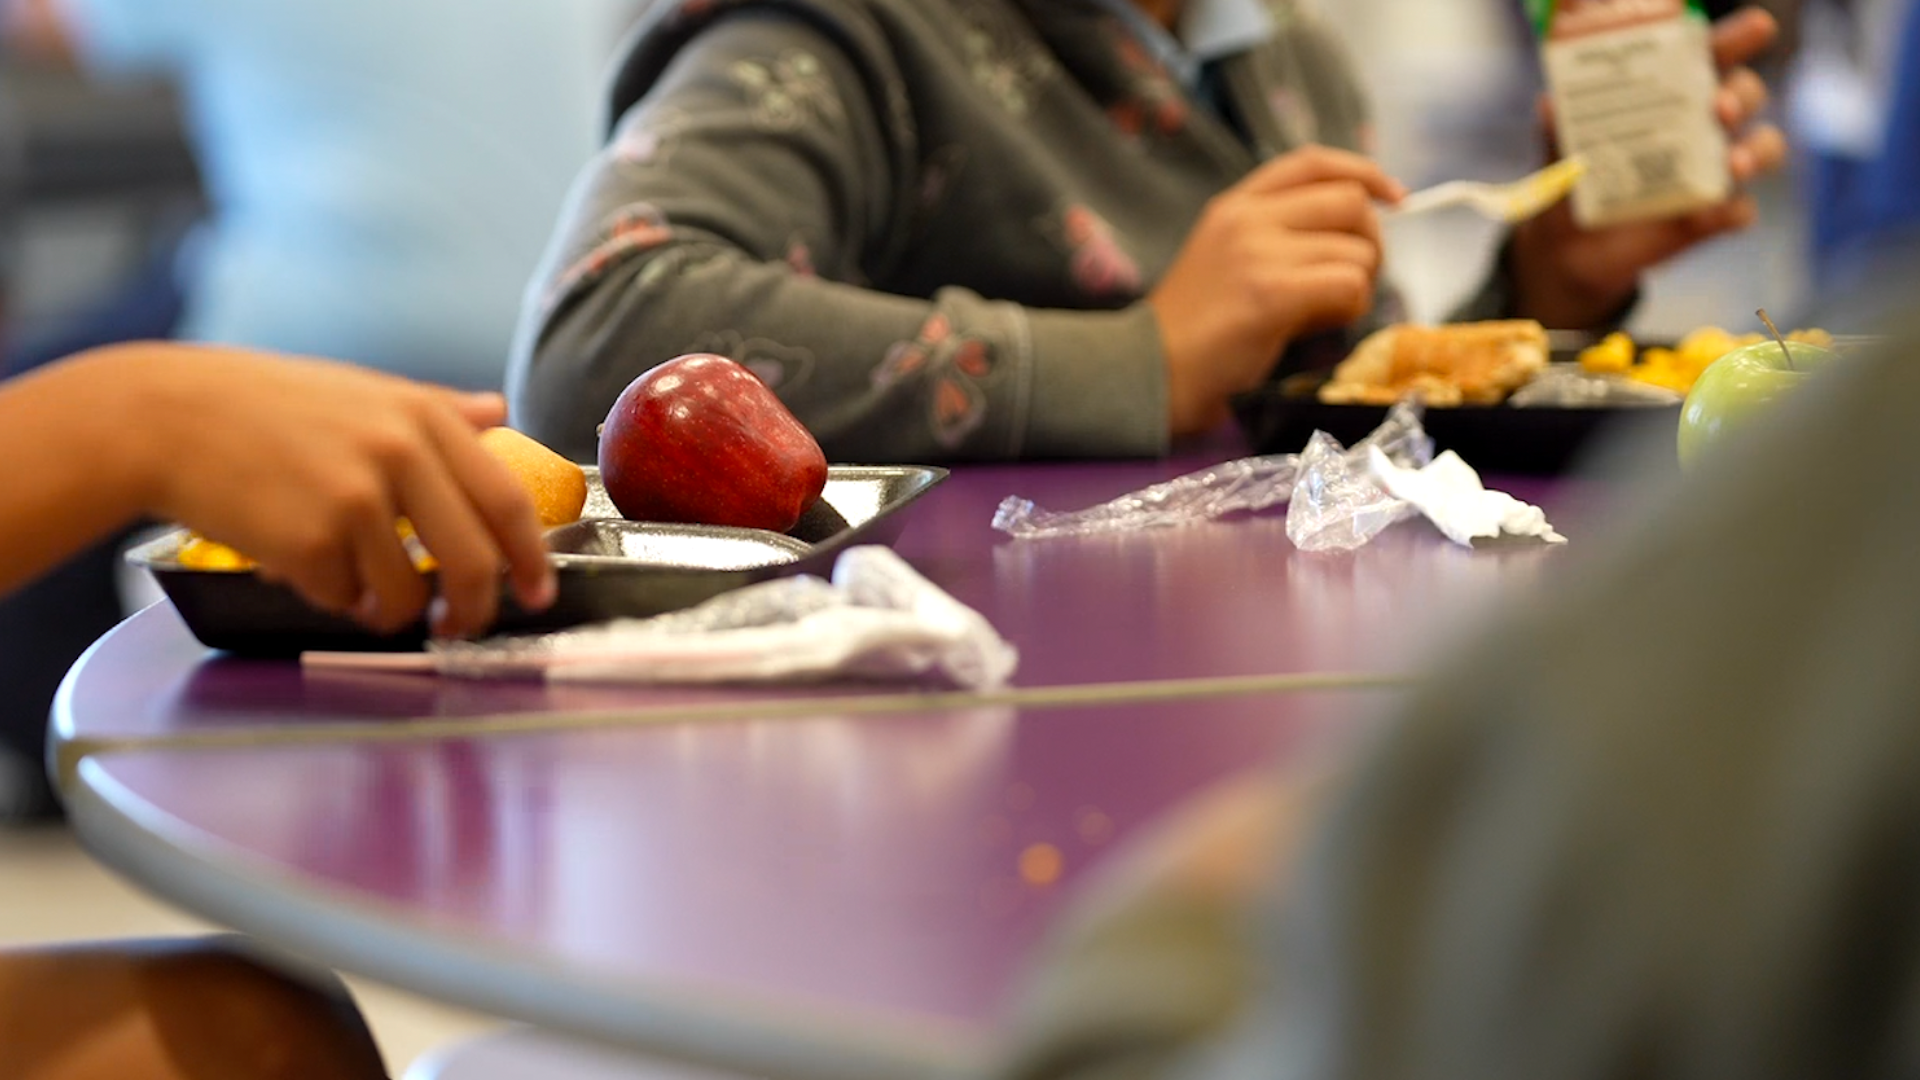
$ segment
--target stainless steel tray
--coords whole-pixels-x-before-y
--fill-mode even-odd
[[[726,591],[773,577],[803,573],[826,574],[839,551],[854,544],[891,543],[905,525],[901,511],[948,476],[947,470],[929,466],[840,466],[831,466],[822,499],[786,534],[739,528],[633,522],[620,518],[606,497],[596,469],[588,467],[589,498],[581,521],[549,530],[547,539],[558,574],[559,596],[552,608],[540,613],[525,612],[503,591],[499,631],[539,631],[618,617],[642,617],[691,606]],[[348,619],[313,609],[288,588],[247,571],[202,570],[181,566],[176,556],[189,534],[183,529],[169,532],[128,552],[128,561],[151,571],[192,632],[207,646],[247,655],[292,655],[307,650],[397,650],[418,648],[426,637],[424,622],[393,636],[376,636]]]

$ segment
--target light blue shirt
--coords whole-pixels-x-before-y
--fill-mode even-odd
[[[1145,13],[1133,0],[1098,0],[1129,26],[1156,58],[1190,92],[1198,90],[1202,68],[1208,62],[1245,51],[1271,39],[1279,30],[1274,13],[1265,0],[1186,0],[1173,34]]]
[[[597,146],[604,69],[632,0],[65,0],[88,57],[105,69],[171,70],[185,85],[194,139],[214,204],[213,218],[189,250],[185,337],[349,359],[414,376],[469,387],[498,387],[521,299],[572,181]]]

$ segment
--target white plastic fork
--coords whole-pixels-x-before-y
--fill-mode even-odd
[[[1565,159],[1518,180],[1499,184],[1470,181],[1452,181],[1414,192],[1388,211],[1390,216],[1404,216],[1452,206],[1466,206],[1489,218],[1512,224],[1532,218],[1567,197],[1586,170],[1584,162],[1575,157]]]

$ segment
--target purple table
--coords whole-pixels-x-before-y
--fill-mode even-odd
[[[1423,650],[1458,638],[1459,629],[1502,592],[1527,585],[1563,553],[1539,546],[1473,552],[1448,543],[1422,522],[1398,526],[1352,556],[1307,556],[1292,548],[1279,513],[1143,534],[1016,542],[990,529],[994,507],[1016,492],[1057,510],[1087,506],[1206,465],[1208,459],[1191,457],[1165,462],[963,468],[914,506],[896,550],[962,601],[982,612],[1022,652],[1017,684],[1030,687],[1319,672],[1399,672],[1413,668]],[[55,718],[58,739],[152,737],[206,729],[374,718],[455,717],[527,711],[584,710],[797,696],[790,690],[762,694],[697,690],[645,691],[313,676],[285,663],[213,656],[194,641],[164,604],[131,619],[70,684]],[[1500,486],[1548,507],[1556,520],[1590,510],[1598,501],[1592,488],[1507,478]]]
[[[537,1023],[752,1073],[809,1078],[955,1074],[969,1069],[1033,946],[1074,885],[1120,838],[1206,784],[1349,730],[1391,695],[1359,692],[1203,696],[1052,709],[960,701],[939,709],[665,725],[547,722],[532,713],[725,701],[771,707],[794,694],[455,684],[409,676],[304,676],[295,665],[222,659],[199,648],[165,604],[123,623],[75,666],[55,711],[64,789],[76,830],[104,860],[193,910],[325,963]],[[997,625],[1023,652],[1023,687],[1403,668],[1423,641],[1444,636],[1500,590],[1533,581],[1558,555],[1534,547],[1475,553],[1450,546],[1422,525],[1404,526],[1354,557],[1311,558],[1290,549],[1279,517],[1135,536],[1014,544],[987,529],[993,505],[1013,491],[1062,509],[1097,502],[1200,464],[1184,463],[963,469],[919,505],[898,550]],[[1047,844],[1063,858],[1059,881],[1022,880],[1020,853]],[[1507,484],[1558,514],[1576,501],[1573,489]],[[485,731],[461,732],[460,717],[494,716]]]

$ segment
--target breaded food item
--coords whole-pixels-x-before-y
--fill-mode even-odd
[[[479,437],[484,448],[505,465],[532,497],[542,524],[550,528],[579,520],[588,493],[584,471],[581,466],[558,454],[541,443],[511,428],[497,427],[483,431]]]
[[[1335,370],[1332,379],[1319,389],[1320,401],[1331,404],[1388,405],[1417,393],[1428,406],[1493,405],[1546,369],[1551,351],[1545,327],[1532,320],[1506,320],[1432,327],[1405,324],[1388,327],[1369,336]]]

